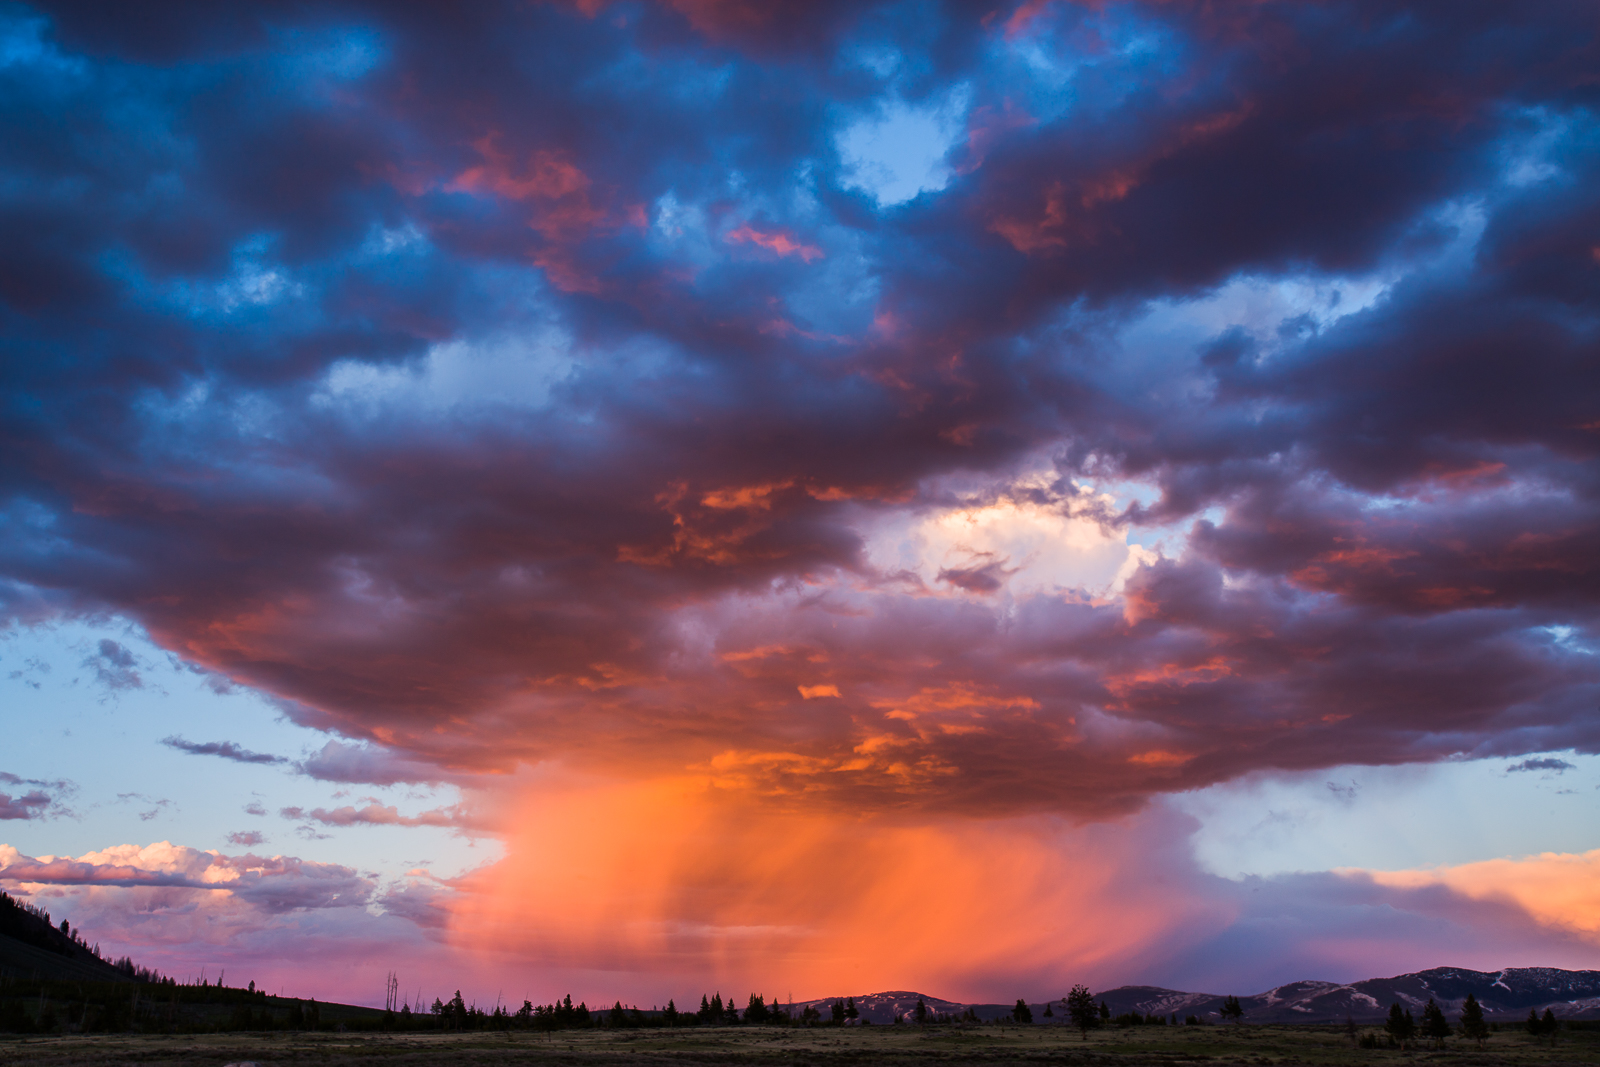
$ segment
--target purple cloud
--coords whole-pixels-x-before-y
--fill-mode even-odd
[[[276,764],[289,762],[286,758],[274,755],[254,752],[228,741],[199,743],[187,741],[177,736],[167,736],[161,743],[176,750],[195,755],[212,755],[237,762],[251,764]]]

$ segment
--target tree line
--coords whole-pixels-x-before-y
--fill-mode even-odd
[[[1474,1041],[1481,1047],[1497,1025],[1486,1023],[1481,1005],[1470,992],[1463,1004],[1456,1028],[1452,1026],[1441,1007],[1431,997],[1423,1008],[1421,1021],[1417,1020],[1409,1008],[1404,1008],[1398,1003],[1392,1004],[1384,1028],[1390,1045],[1404,1050],[1419,1038],[1429,1040],[1435,1049],[1442,1049],[1446,1039],[1457,1034]],[[1548,1038],[1553,1046],[1561,1023],[1550,1008],[1546,1008],[1542,1017],[1536,1009],[1531,1009],[1524,1025],[1527,1032],[1535,1038]],[[1375,1047],[1370,1041],[1367,1047]]]

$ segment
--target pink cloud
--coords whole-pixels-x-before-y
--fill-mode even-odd
[[[807,264],[824,257],[823,251],[818,247],[804,244],[797,240],[790,231],[782,229],[767,231],[756,229],[747,222],[727,233],[724,239],[730,243],[749,243],[770,251],[781,257],[797,256]]]

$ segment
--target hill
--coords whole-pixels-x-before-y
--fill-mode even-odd
[[[1600,1019],[1600,970],[1570,971],[1552,968],[1509,968],[1494,972],[1442,967],[1386,978],[1375,978],[1348,984],[1309,980],[1294,982],[1239,999],[1244,1011],[1243,1021],[1254,1023],[1343,1023],[1348,1017],[1360,1022],[1380,1021],[1394,1002],[1417,1012],[1432,997],[1453,1019],[1470,992],[1479,1001],[1488,1020],[1502,1023],[1523,1021],[1530,1009],[1542,1013],[1548,1008],[1560,1019]],[[1124,986],[1095,993],[1095,1001],[1105,1003],[1113,1015],[1135,1014],[1185,1018],[1191,1014],[1207,1022],[1220,1022],[1225,995],[1148,986]],[[929,1009],[944,1015],[959,1015],[970,1010],[983,1020],[1009,1018],[1014,1005],[955,1002],[904,990],[853,996],[862,1018],[879,1025],[907,1019],[920,996]],[[1035,1024],[1065,1021],[1060,999],[1048,1003],[1030,1003]],[[841,996],[796,1003],[796,1010],[815,1005],[826,1019],[829,1006]],[[1053,1007],[1053,1017],[1044,1017],[1046,1006]]]
[[[1600,971],[1569,971],[1551,968],[1509,968],[1494,972],[1442,967],[1386,978],[1375,978],[1348,984],[1317,981],[1299,981],[1239,999],[1247,1022],[1335,1022],[1350,1018],[1360,1021],[1380,1019],[1394,1002],[1416,1011],[1432,997],[1449,1014],[1457,1013],[1469,993],[1479,1001],[1489,1021],[1522,1021],[1531,1008],[1541,1013],[1548,1007],[1560,1018],[1600,1018]],[[1133,1011],[1148,1014],[1193,1014],[1208,1021],[1218,1021],[1225,996],[1131,985],[1096,994],[1117,1014]]]
[[[123,982],[135,981],[137,977],[131,961],[123,961],[121,966],[101,958],[97,946],[91,947],[64,921],[59,928],[53,925],[47,912],[0,892],[0,976],[61,981]]]

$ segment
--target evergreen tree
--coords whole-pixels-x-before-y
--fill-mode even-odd
[[[1023,998],[1019,998],[1012,1012],[1013,1020],[1019,1024],[1031,1024],[1033,1021],[1032,1011]]]
[[[619,1000],[614,1003],[613,1007],[609,1013],[609,1022],[612,1027],[620,1028],[626,1025],[627,1018]]]
[[[1112,1014],[1107,1003],[1102,1001],[1099,1007],[1100,1016],[1103,1022],[1112,1019]]]
[[[1080,1029],[1084,1042],[1087,1038],[1087,1030],[1100,1026],[1101,1018],[1089,990],[1084,985],[1075,985],[1065,1000],[1066,1008],[1073,1025]]]
[[[914,1011],[914,1016],[916,1021],[919,1026],[925,1024],[928,1012],[924,1000],[919,995]]]
[[[668,1027],[676,1027],[679,1019],[679,1014],[676,1008],[673,1000],[669,997],[669,1002],[663,1013],[663,1020]]]
[[[1236,996],[1231,994],[1226,998],[1220,1014],[1225,1019],[1231,1019],[1237,1022],[1242,1018],[1243,1008]]]
[[[1529,1014],[1525,1025],[1528,1033],[1536,1037],[1543,1033],[1540,1019],[1536,1008],[1530,1008]]]
[[[1045,1009],[1043,1013],[1043,1018],[1053,1018],[1052,1003],[1054,1002],[1046,1002]]]
[[[744,1015],[744,1021],[748,1023],[763,1024],[768,1021],[768,1011],[762,996],[751,993]]]
[[[856,1020],[859,1016],[859,1011],[853,1001],[853,997],[849,997],[846,1001],[844,1014],[847,1020]]]
[[[1541,1019],[1541,1031],[1549,1036],[1552,1047],[1554,1047],[1559,1024],[1551,1009],[1547,1007]]]
[[[1436,1049],[1443,1049],[1444,1040],[1451,1035],[1452,1030],[1443,1012],[1432,997],[1424,1007],[1421,1023],[1421,1035],[1434,1040]]]
[[[1385,1026],[1387,1033],[1403,1050],[1414,1036],[1416,1031],[1416,1023],[1409,1009],[1403,1010],[1397,1001],[1392,1004]]]
[[[1476,1041],[1482,1047],[1489,1033],[1488,1027],[1484,1019],[1482,1008],[1470,991],[1462,1008],[1460,1020],[1463,1035]]]
[[[843,1001],[834,1001],[830,1008],[831,1016],[831,1021],[836,1025],[843,1025],[845,1021],[845,1005]]]

